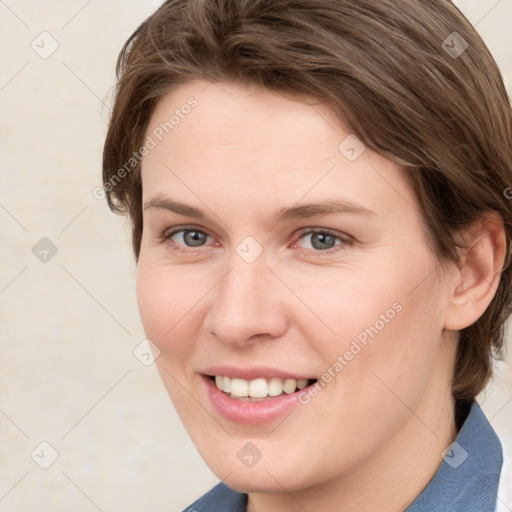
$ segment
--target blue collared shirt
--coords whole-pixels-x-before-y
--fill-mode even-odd
[[[501,444],[495,432],[478,404],[474,402],[468,415],[453,444],[449,447],[439,468],[430,482],[405,512],[495,512],[499,481],[503,458]],[[246,512],[247,504],[247,495],[233,491],[224,484],[220,483],[182,512]]]

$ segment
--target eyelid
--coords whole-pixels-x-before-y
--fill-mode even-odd
[[[327,234],[334,237],[338,238],[347,242],[352,240],[350,236],[329,228],[315,227],[310,228],[304,228],[300,229],[297,236],[300,238],[308,234],[321,233]]]
[[[169,238],[175,234],[182,231],[195,231],[206,234],[207,235],[211,237],[208,232],[204,229],[197,226],[191,225],[185,225],[183,226],[179,226],[166,229],[163,233],[162,238]]]

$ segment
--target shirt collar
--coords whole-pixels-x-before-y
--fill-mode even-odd
[[[494,512],[496,505],[499,480],[503,458],[501,444],[495,432],[478,404],[473,402],[468,416],[455,440],[443,454],[443,462],[430,482],[427,486],[405,512],[425,512],[435,510],[442,510],[446,512]]]

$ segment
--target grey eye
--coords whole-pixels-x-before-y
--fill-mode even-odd
[[[208,237],[207,234],[197,230],[184,229],[184,230],[177,231],[171,235],[170,239],[174,239],[174,241],[183,245],[191,247],[198,247],[204,245]],[[177,241],[175,237],[179,239]]]
[[[325,232],[311,232],[305,234],[300,238],[305,239],[309,238],[309,243],[305,244],[311,246],[305,248],[311,248],[319,251],[331,249],[340,243],[336,243],[340,238]]]

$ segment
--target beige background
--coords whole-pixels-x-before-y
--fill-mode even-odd
[[[0,0],[1,61],[0,74],[1,129],[0,228],[0,511],[142,511],[165,512],[181,510],[217,481],[198,455],[172,408],[154,366],[145,367],[132,352],[144,337],[135,301],[134,268],[125,221],[110,214],[104,201],[95,200],[92,190],[100,184],[101,154],[114,78],[115,60],[124,40],[160,2],[128,0],[55,0],[49,3],[32,0]],[[512,87],[512,0],[459,0],[459,4],[484,37]],[[494,383],[481,398],[486,413],[503,441],[509,466],[512,443],[512,382],[510,366],[501,365]],[[43,237],[48,237],[59,251],[44,264],[32,253],[33,246]],[[501,510],[512,511],[512,495],[504,489],[500,493]],[[45,440],[58,452],[58,459],[46,470],[37,465],[51,462],[52,448],[39,444]],[[58,43],[53,55],[45,55]]]

